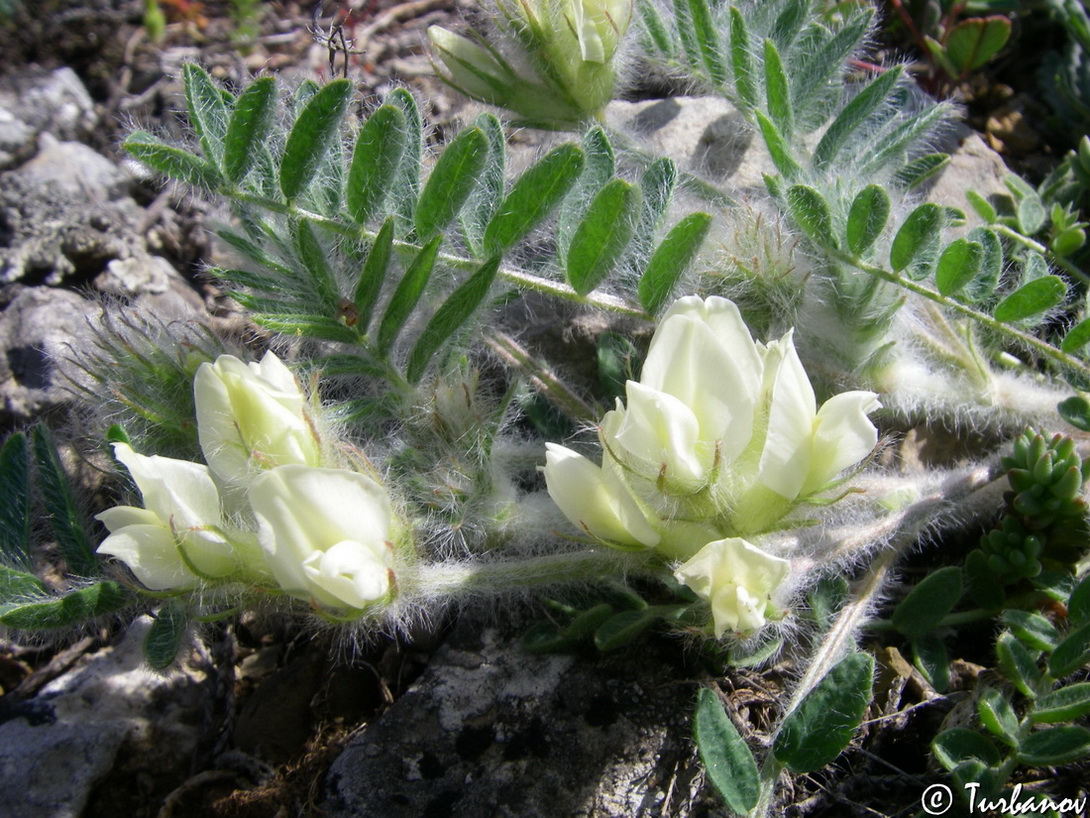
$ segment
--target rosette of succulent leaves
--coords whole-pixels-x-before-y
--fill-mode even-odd
[[[209,271],[257,328],[252,345],[276,348],[275,362],[203,330],[134,318],[113,321],[81,355],[87,394],[148,505],[107,513],[114,553],[157,590],[101,557],[45,428],[12,436],[3,451],[3,625],[27,632],[65,630],[122,611],[154,610],[148,660],[168,666],[192,624],[256,607],[322,618],[347,631],[397,630],[443,606],[565,584],[613,588],[612,595],[563,628],[534,634],[537,647],[569,645],[588,634],[603,650],[622,645],[655,622],[721,643],[720,667],[789,656],[800,672],[767,743],[749,748],[710,689],[699,696],[694,729],[712,781],[736,814],[771,814],[782,770],[805,773],[830,762],[849,744],[870,703],[874,659],[858,645],[865,628],[901,634],[923,673],[940,692],[948,672],[942,636],[962,622],[1001,616],[998,661],[1017,691],[988,694],[973,735],[944,733],[935,753],[956,777],[999,788],[1024,764],[1067,763],[1090,749],[1090,731],[1070,723],[1090,711],[1085,685],[1056,686],[1084,666],[1090,647],[1085,584],[1075,587],[1085,560],[1084,433],[1090,429],[1090,329],[1077,262],[1032,237],[1046,222],[1045,204],[1030,186],[1011,180],[1010,213],[977,195],[966,201],[986,222],[967,230],[965,211],[928,201],[925,182],[950,162],[943,145],[956,112],[918,92],[902,65],[875,66],[861,60],[876,13],[869,5],[782,0],[751,3],[491,0],[491,31],[430,33],[436,70],[459,90],[493,107],[435,146],[412,93],[398,88],[380,100],[359,98],[348,79],[286,88],[270,75],[228,90],[194,63],[183,67],[190,141],[180,145],[138,130],[123,143],[134,161],[223,206],[218,238],[231,262]],[[764,356],[785,354],[791,338],[819,401],[846,390],[876,393],[886,431],[923,424],[971,438],[981,459],[962,468],[900,472],[865,461],[818,490],[787,501],[774,523],[742,534],[719,524],[718,568],[709,552],[685,566],[652,547],[620,547],[568,522],[544,491],[545,441],[567,443],[604,462],[573,466],[611,504],[612,526],[657,490],[659,523],[689,506],[647,477],[610,485],[605,460],[625,468],[622,455],[594,447],[594,430],[616,398],[639,389],[640,351],[669,303],[688,295],[731,298]],[[723,98],[738,110],[771,159],[762,192],[740,196],[607,125],[606,105],[624,89],[625,76],[651,67],[678,86]],[[245,371],[244,358],[289,411],[306,462],[243,450],[243,488],[216,483],[216,449],[202,451],[192,380],[203,365]],[[943,530],[991,527],[1004,516],[964,565],[948,566],[919,582],[889,620],[872,619],[899,557]],[[613,322],[596,347],[602,385],[565,375],[585,368],[521,332],[528,323],[562,323],[590,313]],[[326,485],[331,495],[358,500],[366,536],[339,517],[324,533],[284,534],[306,508],[277,509],[275,497],[309,497],[318,509]],[[46,586],[35,574],[30,500],[36,483],[70,574],[66,587]],[[510,124],[541,128],[543,146],[534,161],[508,167]],[[187,542],[214,549],[229,545],[246,569],[201,569]],[[170,503],[194,513],[197,493],[218,519],[180,530]],[[1073,605],[1070,626],[1038,612],[1047,599]],[[174,458],[162,474],[190,475],[188,486],[151,484],[160,459]],[[237,427],[282,410],[235,406]],[[279,550],[272,571],[260,567],[260,548]],[[664,447],[685,435],[672,427],[660,429]]]

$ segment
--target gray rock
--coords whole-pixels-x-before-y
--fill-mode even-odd
[[[76,190],[71,183],[42,175],[9,172],[0,175],[0,284],[20,281],[27,284],[88,284],[114,260],[130,258],[143,250],[143,239],[137,232],[137,224],[143,212],[132,199],[126,198],[110,201],[106,191]]]
[[[21,176],[30,187],[51,182],[67,192],[85,197],[92,202],[111,201],[128,194],[133,181],[131,176],[108,159],[86,145],[78,142],[59,141],[47,132],[39,136],[39,150],[35,156],[11,173]]]
[[[608,124],[657,155],[672,156],[681,167],[718,184],[727,183],[740,190],[763,189],[762,174],[777,172],[760,137],[747,123],[740,112],[720,97],[681,97],[641,102],[613,102],[607,107],[606,118]]]
[[[88,318],[97,316],[101,308],[98,304],[71,292],[49,288],[26,288],[20,290],[0,314],[0,410],[6,419],[25,420],[71,400],[67,378],[78,376],[74,366],[67,360],[73,347],[78,349],[89,334]]]
[[[343,818],[362,815],[403,816],[633,816],[647,814],[687,815],[699,780],[687,734],[694,689],[676,684],[680,671],[669,651],[650,643],[595,659],[528,654],[514,636],[465,618],[413,687],[380,718],[357,734],[332,766],[327,779],[326,814]]]
[[[85,663],[47,685],[36,698],[0,709],[0,785],[4,793],[4,815],[10,818],[67,818],[81,815],[95,788],[126,755],[138,758],[149,775],[185,779],[190,758],[198,746],[200,714],[207,691],[204,672],[189,665],[161,674],[150,672],[144,662],[141,645],[152,620],[146,617],[131,625],[122,643],[87,657]]]
[[[0,170],[12,167],[33,154],[39,133],[48,132],[61,140],[72,140],[89,134],[97,122],[93,101],[77,75],[70,68],[64,67],[51,72],[40,69],[32,69],[0,77]]]

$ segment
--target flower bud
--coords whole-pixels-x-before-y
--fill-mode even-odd
[[[742,538],[727,538],[708,543],[693,557],[675,571],[675,577],[711,605],[715,636],[719,639],[727,630],[740,635],[748,635],[764,626],[769,619],[779,618],[780,612],[771,601],[788,575],[790,563],[786,560],[772,556]]]
[[[360,612],[390,601],[394,594],[394,516],[387,491],[372,478],[347,470],[288,465],[268,470],[255,478],[248,493],[258,524],[258,538],[277,583],[286,592],[327,610]]]
[[[291,464],[318,466],[321,461],[320,441],[308,409],[307,400],[290,370],[271,351],[259,362],[244,363],[234,356],[222,355],[213,363],[205,363],[198,369],[194,382],[194,390],[199,441],[209,468],[227,487],[242,487],[248,485],[256,470]]]
[[[236,554],[221,529],[221,507],[217,490],[206,467],[195,463],[157,456],[147,457],[137,453],[124,443],[114,443],[116,458],[127,467],[141,493],[145,507],[119,506],[96,515],[112,532],[98,548],[98,553],[114,556],[126,563],[140,582],[152,590],[192,587],[200,577],[212,578],[230,575],[240,567]]]
[[[448,72],[448,76],[444,78],[447,82],[473,98],[495,105],[503,105],[511,92],[512,73],[509,68],[499,62],[494,55],[469,39],[438,26],[433,25],[426,31],[430,40]]]

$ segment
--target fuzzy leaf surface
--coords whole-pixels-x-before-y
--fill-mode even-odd
[[[714,692],[706,688],[700,688],[694,720],[694,740],[698,748],[708,776],[730,809],[743,816],[756,806],[760,792],[760,780],[758,767],[751,751],[724,710],[723,706]]]
[[[294,200],[303,193],[313,180],[318,169],[336,139],[352,93],[351,81],[341,79],[330,82],[311,96],[291,129],[280,164],[279,182],[282,193],[287,200]]]

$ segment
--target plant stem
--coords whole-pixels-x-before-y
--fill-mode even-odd
[[[602,549],[555,554],[507,560],[430,563],[419,566],[411,580],[415,589],[428,596],[468,596],[494,595],[516,589],[533,588],[560,583],[592,581],[596,579],[614,578],[632,568],[643,567],[652,553],[627,553]]]
[[[907,290],[973,320],[997,333],[1016,341],[1065,368],[1076,371],[1084,378],[1090,378],[1090,367],[1084,362],[1031,334],[997,320],[991,315],[955,300],[917,282],[912,281],[888,270],[870,265],[845,253],[829,250],[832,254],[842,261],[853,265],[862,271]]]

